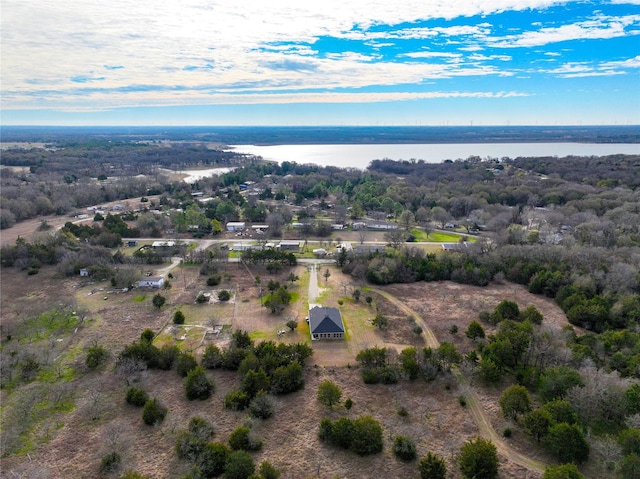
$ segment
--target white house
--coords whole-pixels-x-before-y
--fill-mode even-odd
[[[298,251],[301,249],[302,243],[301,241],[295,240],[282,240],[277,246],[276,248],[281,250],[282,252],[283,250],[290,251]]]
[[[263,248],[259,245],[246,243],[236,243],[231,246],[231,251],[245,251],[256,250],[260,250]]]
[[[153,249],[154,248],[165,247],[173,247],[175,246],[175,242],[173,241],[154,241],[152,244]]]
[[[160,276],[156,277],[150,276],[151,277],[146,277],[138,281],[138,287],[145,288],[153,288],[157,289],[161,288],[164,284],[164,278]]]
[[[227,222],[226,227],[227,231],[242,231],[246,229],[246,223],[244,222]]]

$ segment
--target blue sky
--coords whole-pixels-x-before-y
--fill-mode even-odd
[[[3,0],[0,7],[1,37],[1,124],[47,125],[521,125],[640,124],[640,0],[574,1],[532,0],[180,0],[56,0]]]

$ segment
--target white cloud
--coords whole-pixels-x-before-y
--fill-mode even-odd
[[[510,55],[495,55],[488,51],[491,46],[533,46],[575,38],[608,38],[630,33],[625,29],[640,22],[637,15],[616,18],[599,15],[585,22],[492,39],[493,24],[485,23],[429,28],[406,28],[406,24],[432,19],[462,19],[508,11],[542,10],[565,2],[561,0],[467,0],[458,2],[437,0],[404,0],[400,3],[386,0],[324,0],[320,2],[292,0],[136,0],[28,0],[3,0],[0,18],[2,108],[81,105],[84,100],[94,105],[177,104],[181,102],[243,101],[239,93],[248,95],[246,100],[300,98],[297,93],[254,93],[290,90],[353,88],[415,84],[474,76],[509,76],[513,73],[489,63],[511,59]],[[428,40],[434,37],[457,45],[442,52],[425,50],[406,54],[406,59],[384,60],[382,48],[394,49],[389,39]],[[318,40],[323,37],[363,41],[377,49],[374,54],[354,50],[322,56]],[[633,63],[609,66],[609,72],[635,67]],[[465,57],[461,52],[482,52]],[[392,31],[388,26],[404,26]]]
[[[580,62],[569,62],[557,68],[547,71],[547,73],[563,78],[593,77],[606,76],[622,75],[626,74],[628,69],[640,68],[640,56],[638,56],[626,60],[607,62],[594,63]]]
[[[422,51],[417,52],[412,52],[401,55],[412,58],[458,58],[462,57],[462,54],[458,53],[444,52]]]
[[[632,25],[640,25],[640,15],[631,15],[620,17],[608,17],[600,16],[592,20],[554,27],[542,28],[536,31],[528,31],[520,34],[500,37],[487,38],[487,42],[494,47],[502,48],[531,47],[539,46],[571,40],[602,39],[606,39],[639,34],[640,30],[626,31],[625,27]]]

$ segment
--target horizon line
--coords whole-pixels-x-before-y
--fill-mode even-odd
[[[89,124],[85,125],[69,124],[0,124],[0,128],[12,127],[69,128],[107,128],[111,127],[138,128],[316,128],[320,127],[343,128],[459,128],[463,127],[468,128],[498,128],[530,127],[549,128],[574,127],[640,127],[640,123],[636,124],[620,124],[616,123],[610,124],[584,124],[580,123],[578,124],[487,124],[475,125],[471,124],[433,125],[417,125],[413,124],[391,125],[367,124],[349,124],[351,125],[337,124],[297,125],[287,124],[260,125],[208,124],[200,124],[196,125],[186,124],[107,124],[103,125],[99,124]]]

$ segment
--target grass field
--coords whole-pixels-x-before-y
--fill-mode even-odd
[[[416,241],[421,242],[448,242],[446,243],[459,242],[463,237],[466,241],[473,242],[477,241],[477,238],[469,235],[461,234],[451,234],[439,232],[432,232],[427,235],[425,231],[419,229],[415,229],[410,232],[416,237]]]

